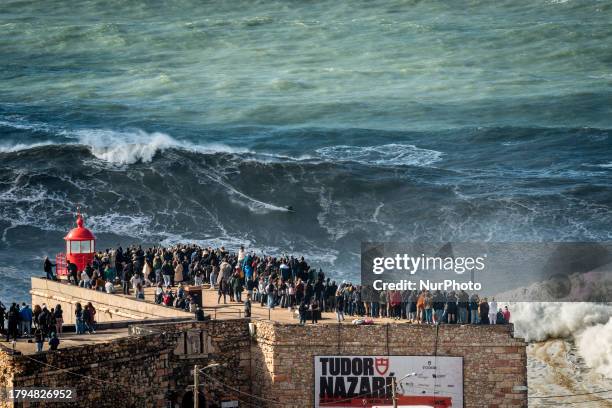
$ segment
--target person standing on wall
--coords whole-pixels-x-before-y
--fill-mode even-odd
[[[228,290],[227,288],[227,284],[225,280],[222,279],[218,281],[218,302],[216,303],[220,304],[221,297],[223,297],[224,303],[224,304],[228,303],[226,298]]]
[[[91,302],[88,302],[83,311],[83,321],[85,329],[91,334],[95,334],[95,317],[96,311]]]
[[[46,274],[46,278],[50,280],[56,280],[56,279],[53,273],[53,269],[56,265],[51,262],[47,256],[44,261],[43,269]]]
[[[478,312],[480,301],[479,297],[477,293],[473,293],[471,297],[470,298],[469,306],[470,310],[470,323],[473,324],[478,324],[479,322],[479,314]]]
[[[21,332],[22,336],[26,336],[29,337],[31,333],[32,317],[32,311],[28,305],[24,302],[20,311],[20,318]]]
[[[340,290],[339,289],[336,293],[335,306],[338,323],[345,320],[344,313],[344,298]]]
[[[506,325],[508,323],[510,323],[511,314],[509,310],[507,304],[504,308],[503,313],[502,311],[503,315]]]
[[[434,311],[435,323],[438,325],[442,323],[442,317],[444,313],[444,309],[446,301],[444,296],[440,290],[435,290],[433,297],[433,307]]]
[[[425,296],[425,319],[427,324],[433,324],[433,296],[427,289]]]
[[[44,336],[44,334],[40,327],[35,330],[34,334],[36,346],[36,352],[40,354],[43,350]]]
[[[480,324],[486,324],[486,325],[490,324],[489,319],[489,310],[490,310],[488,302],[488,298],[485,297],[483,301],[480,303],[479,308],[480,320]]]
[[[49,350],[57,350],[59,346],[60,342],[60,341],[56,333],[52,333],[51,337],[49,341]]]
[[[308,307],[305,302],[306,301],[302,300],[299,306],[298,311],[300,319],[300,323],[298,323],[302,326],[305,325],[306,321],[306,313],[308,309]]]
[[[162,274],[164,282],[164,286],[166,289],[170,287],[172,283],[172,279],[174,272],[172,265],[169,261],[164,261],[162,267]]]
[[[418,295],[417,302],[417,321],[420,325],[425,319],[424,307],[425,305],[425,291],[420,291],[422,292]]]
[[[132,263],[128,261],[124,265],[122,269],[121,276],[122,286],[124,295],[130,295],[130,282],[133,272],[133,267]]]
[[[63,323],[63,311],[60,304],[57,304],[54,311],[54,315],[56,324],[56,329],[55,333],[57,334],[57,337],[60,337],[62,333]]]
[[[68,282],[72,281],[73,284],[78,286],[79,282],[78,275],[77,277],[78,269],[77,265],[73,263],[69,260],[67,264],[68,278]]]
[[[493,297],[490,303],[489,304],[490,308],[489,309],[489,318],[490,324],[496,324],[498,307],[494,297]]]
[[[75,314],[76,330],[76,334],[83,334],[84,332],[84,327],[83,310],[82,306],[80,302],[75,303]]]
[[[8,314],[8,318],[7,343],[12,336],[14,340],[17,340],[18,330],[18,326],[20,317],[19,312],[19,308],[17,304],[13,303],[9,310]]]
[[[457,298],[455,292],[451,291],[446,298],[446,310],[448,319],[447,323],[452,324],[457,324]]]
[[[312,320],[312,324],[314,324],[318,323],[318,314],[320,313],[320,309],[319,302],[316,297],[313,297],[311,301],[310,307]]]

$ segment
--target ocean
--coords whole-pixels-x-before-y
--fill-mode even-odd
[[[6,1],[0,7],[0,301],[28,301],[29,276],[42,274],[42,259],[64,250],[63,236],[73,227],[76,205],[82,205],[86,224],[98,236],[98,249],[131,243],[166,244],[192,242],[237,248],[241,244],[260,253],[302,255],[338,279],[358,281],[360,241],[600,241],[612,239],[612,2],[536,0],[492,1],[224,1]]]

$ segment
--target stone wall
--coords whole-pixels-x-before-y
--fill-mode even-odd
[[[32,305],[39,304],[47,304],[49,308],[60,304],[64,312],[64,324],[75,324],[74,310],[76,302],[80,302],[83,306],[91,301],[97,311],[96,321],[100,323],[131,320],[139,320],[172,317],[193,317],[193,315],[177,309],[162,306],[147,302],[137,300],[132,297],[125,297],[92,290],[68,284],[64,281],[53,281],[41,278],[31,277],[31,287]]]
[[[207,399],[219,406],[221,401],[236,400],[243,406],[270,407],[312,407],[314,403],[314,355],[431,355],[463,357],[464,379],[464,407],[469,408],[527,407],[527,393],[515,390],[515,386],[526,386],[526,343],[521,339],[513,338],[513,325],[487,326],[444,325],[439,327],[422,325],[394,324],[363,326],[328,324],[302,326],[244,319],[201,322],[176,322],[131,326],[129,337],[94,345],[88,345],[28,356],[12,356],[0,350],[0,387],[15,386],[63,387],[76,388],[80,402],[73,404],[32,404],[18,406],[139,407],[165,407],[170,400],[179,403],[187,397],[193,380],[192,370],[195,363],[202,367],[215,362],[223,365],[205,371],[201,378]],[[0,408],[13,405],[0,402]],[[249,393],[263,399],[248,397]],[[276,401],[269,404],[262,399]]]
[[[248,326],[245,320],[216,321],[150,325],[145,328],[134,328],[131,336],[99,344],[91,344],[32,355],[11,356],[6,352],[0,350],[0,361],[2,368],[0,375],[0,387],[52,387],[75,388],[78,396],[78,403],[18,403],[0,402],[0,407],[37,407],[41,406],[82,407],[166,407],[169,402],[181,402],[193,380],[192,371],[195,363],[202,367],[213,362],[223,364],[221,368],[211,369],[210,374],[223,383],[246,393],[251,392],[251,382]],[[217,384],[206,384],[206,397],[211,401],[239,399],[240,394]]]
[[[255,342],[252,347],[253,389],[260,395],[274,399],[287,407],[309,407],[314,405],[314,355],[433,355],[437,352],[438,356],[462,356],[464,366],[464,406],[468,408],[527,407],[527,392],[512,390],[516,386],[527,386],[526,361],[526,346],[525,341],[512,337],[513,325],[476,326],[472,325],[441,325],[436,336],[436,326],[401,324],[363,326],[347,325],[308,325],[304,326],[276,324],[268,322],[255,322],[256,330]]]

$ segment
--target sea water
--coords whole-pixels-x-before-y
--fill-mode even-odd
[[[358,280],[360,241],[482,241],[609,240],[612,236],[612,3],[605,1],[542,0],[488,1],[256,1],[19,1],[0,4],[0,300],[28,300],[29,276],[42,273],[42,259],[64,249],[63,236],[73,226],[75,207],[81,203],[87,224],[98,236],[98,249],[131,243],[166,244],[190,242],[235,248],[241,244],[260,253],[305,255],[312,264],[340,280]]]

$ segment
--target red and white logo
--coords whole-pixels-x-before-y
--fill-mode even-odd
[[[379,375],[384,376],[387,372],[389,368],[389,359],[387,358],[376,358],[375,361],[375,368]]]

